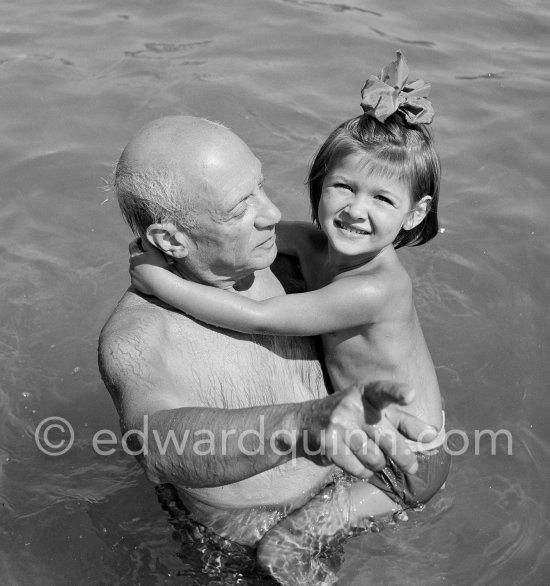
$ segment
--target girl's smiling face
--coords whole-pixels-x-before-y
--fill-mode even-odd
[[[385,248],[391,246],[402,227],[409,229],[420,222],[426,214],[425,210],[420,220],[414,210],[410,189],[400,181],[374,173],[367,168],[365,154],[350,154],[339,160],[326,176],[323,183],[318,213],[320,226],[327,237],[332,251],[346,257],[364,258],[367,263]],[[423,206],[427,207],[428,201]]]

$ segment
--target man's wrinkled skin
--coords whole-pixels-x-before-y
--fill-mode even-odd
[[[414,470],[416,462],[399,432],[412,439],[433,437],[423,422],[398,410],[412,399],[413,391],[404,385],[384,381],[365,387],[362,380],[349,390],[328,396],[315,345],[312,339],[241,334],[205,325],[129,288],[101,332],[99,347],[100,371],[119,413],[122,431],[148,428],[147,450],[138,457],[150,481],[173,484],[194,518],[219,534],[244,544],[255,544],[266,531],[290,511],[302,505],[327,484],[337,467],[362,478],[385,465],[384,452],[405,468]],[[220,125],[190,117],[173,116],[154,121],[139,131],[123,152],[118,167],[132,170],[163,169],[180,185],[193,219],[185,230],[174,221],[152,223],[141,236],[172,260],[174,270],[183,278],[226,289],[257,300],[286,293],[270,267],[276,256],[274,231],[281,214],[264,192],[261,165],[246,145],[235,134]],[[159,448],[154,433],[164,441],[171,432],[179,443],[187,433],[188,440],[182,451],[171,442],[165,454]],[[374,435],[385,430],[395,431],[396,442],[385,440],[377,447]],[[257,435],[245,431],[261,430],[264,443],[260,451]],[[196,440],[208,438],[213,441],[194,450]],[[278,442],[269,441],[276,432],[282,432]],[[352,433],[358,430],[365,432],[362,440]]]

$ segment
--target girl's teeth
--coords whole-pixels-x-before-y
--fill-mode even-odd
[[[338,227],[347,231],[354,233],[362,234],[365,235],[369,233],[366,231],[354,228],[346,225],[341,222],[338,222]]]

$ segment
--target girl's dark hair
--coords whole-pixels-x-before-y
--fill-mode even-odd
[[[425,124],[414,125],[407,123],[399,113],[395,113],[386,119],[383,123],[371,116],[362,114],[343,123],[330,134],[317,153],[311,166],[307,182],[309,187],[312,217],[319,227],[318,210],[324,179],[333,167],[346,156],[353,154],[361,154],[365,155],[366,169],[370,172],[401,181],[410,188],[414,203],[428,195],[432,198],[429,212],[419,225],[410,230],[401,229],[393,243],[395,247],[420,245],[429,241],[438,233],[438,225],[437,212],[441,171],[440,160],[435,150],[431,133]]]

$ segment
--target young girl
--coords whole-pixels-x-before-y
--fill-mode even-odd
[[[367,81],[362,92],[364,114],[340,124],[322,145],[312,165],[308,179],[313,220],[320,230],[299,222],[283,223],[277,229],[277,242],[280,252],[296,255],[309,292],[256,301],[223,290],[186,281],[155,265],[140,264],[131,268],[134,286],[205,322],[242,332],[302,336],[321,335],[326,366],[335,392],[357,383],[385,379],[406,382],[416,390],[416,398],[406,409],[441,431],[431,444],[410,444],[417,455],[420,466],[415,476],[399,470],[392,461],[366,481],[347,478],[332,485],[270,530],[259,545],[259,559],[281,583],[331,583],[333,575],[309,555],[331,536],[351,534],[364,527],[369,518],[425,503],[438,491],[448,475],[450,459],[443,447],[444,429],[441,399],[434,367],[421,330],[413,302],[411,282],[396,253],[397,247],[422,245],[438,233],[437,208],[441,167],[427,126],[434,114],[426,97],[430,87],[420,80],[407,85],[408,70],[403,55],[397,52],[397,60]]]

